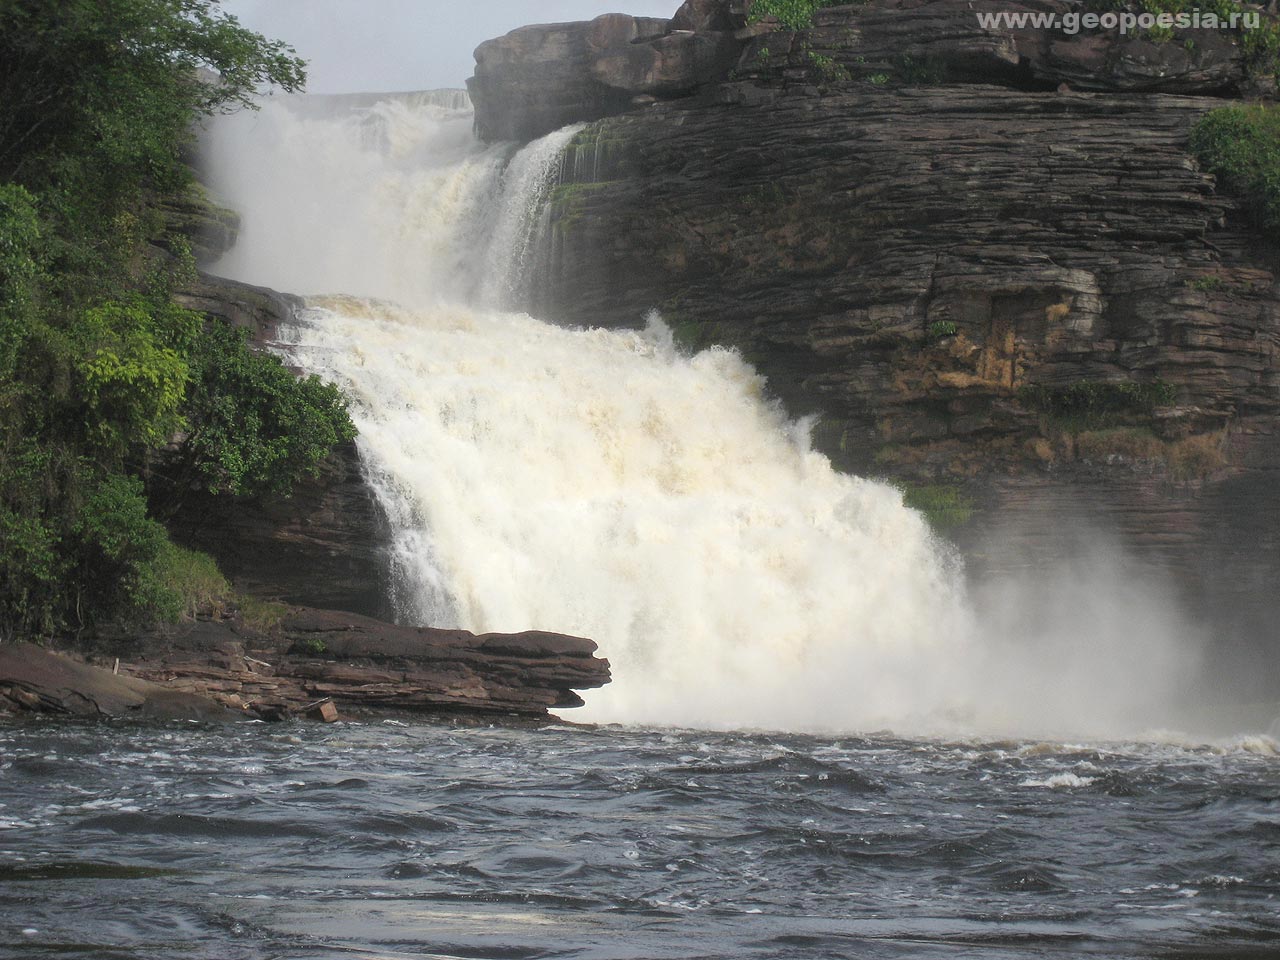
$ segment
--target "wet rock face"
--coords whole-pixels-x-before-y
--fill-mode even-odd
[[[364,479],[354,443],[337,449],[322,465],[320,475],[297,484],[291,497],[260,500],[193,494],[169,525],[176,541],[212,555],[223,573],[242,593],[328,608],[350,610],[370,616],[389,616],[389,535],[384,515]]]

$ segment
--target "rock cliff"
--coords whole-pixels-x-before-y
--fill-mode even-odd
[[[520,51],[537,45],[532,34],[492,41],[477,62],[478,130],[531,137],[554,122],[595,121],[575,139],[552,205],[529,295],[534,311],[578,324],[636,325],[656,306],[689,346],[728,345],[743,351],[793,413],[818,415],[814,442],[841,466],[920,487],[948,486],[977,512],[955,535],[979,569],[1000,569],[1059,548],[1062,531],[1086,523],[1116,537],[1145,564],[1179,573],[1186,595],[1241,636],[1266,636],[1277,605],[1262,584],[1280,565],[1280,517],[1272,493],[1280,456],[1275,417],[1280,409],[1280,312],[1275,253],[1188,153],[1188,132],[1198,118],[1230,97],[1274,94],[1275,84],[1237,34],[1200,31],[1164,36],[983,27],[975,11],[1079,13],[1078,0],[971,3],[952,0],[874,0],[817,11],[812,28],[793,33],[770,21],[744,27],[739,4],[689,3],[711,35],[739,46],[735,65],[713,78],[577,114],[524,108],[521,132],[506,126],[503,78],[540,76]],[[559,99],[558,81],[544,75],[533,98]],[[600,50],[571,83],[600,75]]]

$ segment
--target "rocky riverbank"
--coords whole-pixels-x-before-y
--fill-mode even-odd
[[[167,631],[99,638],[91,647],[56,651],[28,644],[0,644],[0,711],[95,717],[278,720],[293,716],[442,715],[548,717],[549,710],[582,705],[575,691],[599,687],[610,682],[608,661],[595,656],[596,644],[589,640],[544,632],[475,635],[465,631],[402,627],[350,613],[294,607],[281,610],[278,621],[264,628],[250,625],[239,612],[204,618]]]

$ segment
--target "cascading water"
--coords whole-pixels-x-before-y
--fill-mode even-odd
[[[592,695],[581,718],[688,724],[804,728],[939,727],[949,716],[999,726],[1019,698],[1042,709],[1052,697],[1027,685],[1005,649],[978,643],[955,561],[892,487],[838,473],[808,446],[807,425],[791,423],[765,398],[763,382],[738,355],[720,348],[685,356],[656,315],[642,331],[571,330],[498,308],[518,304],[543,204],[572,127],[522,148],[477,143],[465,103],[453,92],[368,102],[310,97],[269,103],[259,114],[221,120],[208,141],[214,188],[245,217],[240,241],[216,272],[312,296],[298,326],[287,335],[295,361],[350,393],[364,466],[395,528],[396,599],[402,620],[481,631],[551,630],[593,637],[614,664],[615,684]],[[1105,659],[1077,676],[1067,660],[1055,668],[1084,687],[1109,670]],[[1059,714],[1078,712],[1079,694],[1067,689]],[[999,692],[983,677],[1002,676]]]

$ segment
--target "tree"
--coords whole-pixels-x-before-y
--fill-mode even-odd
[[[289,47],[247,30],[211,0],[0,0],[0,578],[0,634],[44,634],[109,618],[170,617],[182,610],[184,583],[207,590],[221,582],[210,562],[172,545],[149,507],[143,481],[164,449],[187,440],[195,477],[217,492],[284,491],[352,431],[341,393],[316,381],[295,381],[277,360],[252,354],[242,337],[174,304],[170,290],[191,269],[189,256],[162,254],[155,245],[163,230],[158,203],[189,188],[193,177],[185,161],[195,122],[218,111],[250,107],[260,88],[300,89],[305,67]]]

